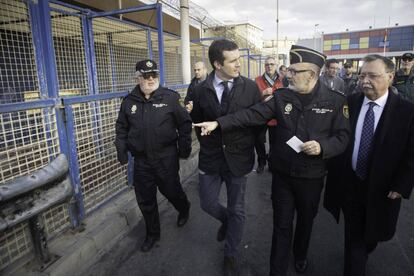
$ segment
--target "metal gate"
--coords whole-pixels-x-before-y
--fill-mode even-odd
[[[11,0],[0,0],[0,159],[0,185],[19,176],[32,172],[46,165],[61,152],[69,157],[71,177],[77,200],[78,212],[69,212],[67,205],[60,205],[43,213],[43,218],[48,236],[53,238],[66,229],[78,226],[84,217],[124,190],[128,180],[128,168],[118,164],[114,144],[114,127],[121,100],[136,84],[134,68],[139,59],[153,57],[159,62],[161,83],[177,85],[182,83],[177,54],[177,37],[163,36],[161,4],[150,5],[104,13],[97,13],[57,1]],[[33,248],[27,224],[23,223],[0,234],[0,272],[5,270],[17,261],[29,256]],[[155,10],[159,29],[153,29],[128,21],[117,19],[111,15],[139,12],[143,10]],[[164,59],[169,62],[166,69]]]

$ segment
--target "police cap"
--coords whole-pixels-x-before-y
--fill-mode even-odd
[[[141,73],[142,74],[150,73],[154,72],[158,73],[159,71],[157,68],[157,64],[153,60],[147,59],[137,62],[136,67],[136,71]]]
[[[411,53],[407,52],[409,53],[404,53],[401,58],[404,60],[410,60],[410,61],[414,59],[414,54],[412,53]]]
[[[290,64],[292,64],[304,62],[311,63],[316,65],[320,68],[322,68],[324,64],[326,59],[325,55],[319,52],[309,48],[301,46],[296,45],[292,45],[290,52]]]

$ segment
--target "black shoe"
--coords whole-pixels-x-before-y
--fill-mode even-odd
[[[147,252],[151,250],[157,241],[159,241],[160,238],[159,237],[155,237],[147,236],[145,240],[141,246],[141,251],[143,252]]]
[[[233,257],[224,256],[224,275],[227,276],[235,276],[239,275],[239,273],[237,263],[235,258]]]
[[[307,269],[308,265],[308,261],[305,259],[306,260],[299,261],[295,261],[295,269],[297,273],[304,273]]]
[[[177,227],[181,227],[185,225],[187,222],[189,218],[190,205],[192,204],[188,203],[189,204],[188,206],[188,210],[185,212],[179,213],[177,220]]]
[[[226,236],[227,227],[227,223],[223,223],[218,230],[217,235],[217,241],[219,241],[220,242],[225,240]]]
[[[259,174],[263,173],[265,165],[263,164],[259,164],[256,170],[257,173]]]

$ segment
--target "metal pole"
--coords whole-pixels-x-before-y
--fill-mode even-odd
[[[163,20],[162,7],[160,3],[156,4],[157,24],[158,42],[159,62],[160,79],[160,83],[163,87],[165,84],[165,71],[164,54],[164,50],[163,29]]]
[[[191,69],[190,48],[190,44],[189,21],[189,0],[180,0],[180,16],[181,38],[181,58],[182,64],[183,84],[187,84],[191,82]]]
[[[279,39],[278,41],[279,31],[279,0],[277,0],[276,5],[277,5],[276,7],[277,11],[276,18],[276,59],[278,65],[279,63],[279,54],[278,43]]]

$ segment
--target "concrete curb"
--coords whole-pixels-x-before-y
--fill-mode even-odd
[[[86,231],[79,233],[72,233],[68,231],[49,243],[50,252],[61,257],[43,272],[34,271],[34,267],[31,262],[20,268],[10,275],[16,276],[21,275],[32,276],[44,276],[48,275],[53,276],[79,275],[90,266],[100,259],[101,256],[113,247],[116,243],[136,226],[142,217],[137,205],[134,192],[126,190],[85,220],[86,226]],[[198,163],[198,154],[199,148],[198,143],[193,143],[193,154],[186,160],[180,160],[180,176],[184,189],[187,185],[186,180],[196,172]],[[165,197],[159,196],[159,203],[165,201]]]

